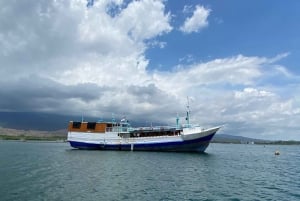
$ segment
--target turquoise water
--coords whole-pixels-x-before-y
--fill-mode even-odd
[[[38,201],[45,200],[127,200],[300,200],[300,146],[278,146],[218,144],[211,144],[207,150],[207,154],[187,153],[139,152],[101,151],[84,151],[71,149],[67,143],[23,142],[0,141],[0,201],[34,200]],[[273,155],[276,150],[281,151],[279,156]]]

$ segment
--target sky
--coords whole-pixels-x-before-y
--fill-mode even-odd
[[[122,0],[95,0],[89,4],[87,0],[31,0],[21,1],[0,1],[0,112],[38,112],[79,116],[84,115],[99,118],[111,118],[113,114],[117,120],[125,116],[130,120],[159,125],[163,124],[174,125],[178,114],[181,123],[185,123],[186,106],[188,96],[191,113],[191,122],[205,127],[223,125],[220,133],[263,139],[282,140],[300,140],[300,18],[300,1],[292,0],[288,2],[276,0],[271,2],[258,0],[247,1],[231,0],[224,1],[210,0],[195,1],[147,0],[136,1]]]

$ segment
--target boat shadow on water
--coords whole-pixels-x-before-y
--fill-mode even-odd
[[[122,150],[124,151],[114,150],[98,150],[94,149],[88,150],[84,149],[70,148],[71,149],[66,149],[66,152],[71,153],[73,152],[74,153],[96,153],[102,154],[107,153],[124,153],[129,154],[127,153],[136,154],[141,154],[149,153],[150,155],[154,154],[167,155],[180,155],[185,156],[183,155],[196,156],[207,157],[211,157],[215,154],[211,154],[206,152],[185,151],[184,152],[180,151],[142,151],[128,151]]]

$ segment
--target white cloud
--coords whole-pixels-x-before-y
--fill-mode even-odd
[[[192,13],[193,13],[193,6],[191,5],[185,5],[182,12],[187,14]]]
[[[172,94],[180,94],[185,91],[192,87],[197,87],[203,85],[208,85],[222,83],[227,83],[233,85],[241,84],[244,85],[248,85],[253,84],[255,79],[260,77],[262,75],[261,66],[265,64],[266,62],[264,58],[254,57],[247,57],[240,55],[231,58],[217,59],[204,63],[192,64],[194,65],[183,67],[178,67],[175,72],[163,73],[158,72],[153,75],[154,80],[166,91],[174,92]]]
[[[288,52],[284,52],[286,53],[279,54],[276,56],[270,59],[269,60],[270,63],[273,63],[283,59],[289,56],[291,54]]]
[[[181,31],[187,33],[198,32],[202,29],[208,26],[208,22],[207,19],[211,11],[211,10],[199,5],[197,5],[194,11],[192,16],[186,19],[184,23],[180,28]],[[184,7],[184,12],[186,12],[191,8],[188,7]]]
[[[295,76],[291,75],[293,74],[289,72],[285,67],[278,65],[277,65],[275,69],[278,73],[284,75],[286,77],[291,78]]]
[[[195,58],[194,57],[192,54],[189,54],[181,58],[179,58],[179,62],[182,63],[190,63],[194,62]]]
[[[151,40],[153,41],[149,41],[147,44],[147,46],[154,47],[158,47],[162,49],[166,47],[165,46],[168,44],[165,42],[164,42],[156,40]]]
[[[127,8],[122,11],[116,20],[116,26],[126,31],[127,33],[134,41],[139,42],[144,40],[149,39],[161,34],[166,33],[172,30],[172,28],[169,23],[170,19],[170,13],[164,13],[164,5],[161,1],[145,0],[143,1],[135,1],[129,4]]]
[[[262,90],[258,90],[254,88],[246,88],[241,92],[235,92],[235,97],[241,99],[248,99],[249,97],[253,97],[257,98],[261,97],[274,96],[274,94],[270,92]]]

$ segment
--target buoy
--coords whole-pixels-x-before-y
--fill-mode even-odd
[[[277,149],[277,151],[275,151],[275,155],[280,155],[280,153]]]

